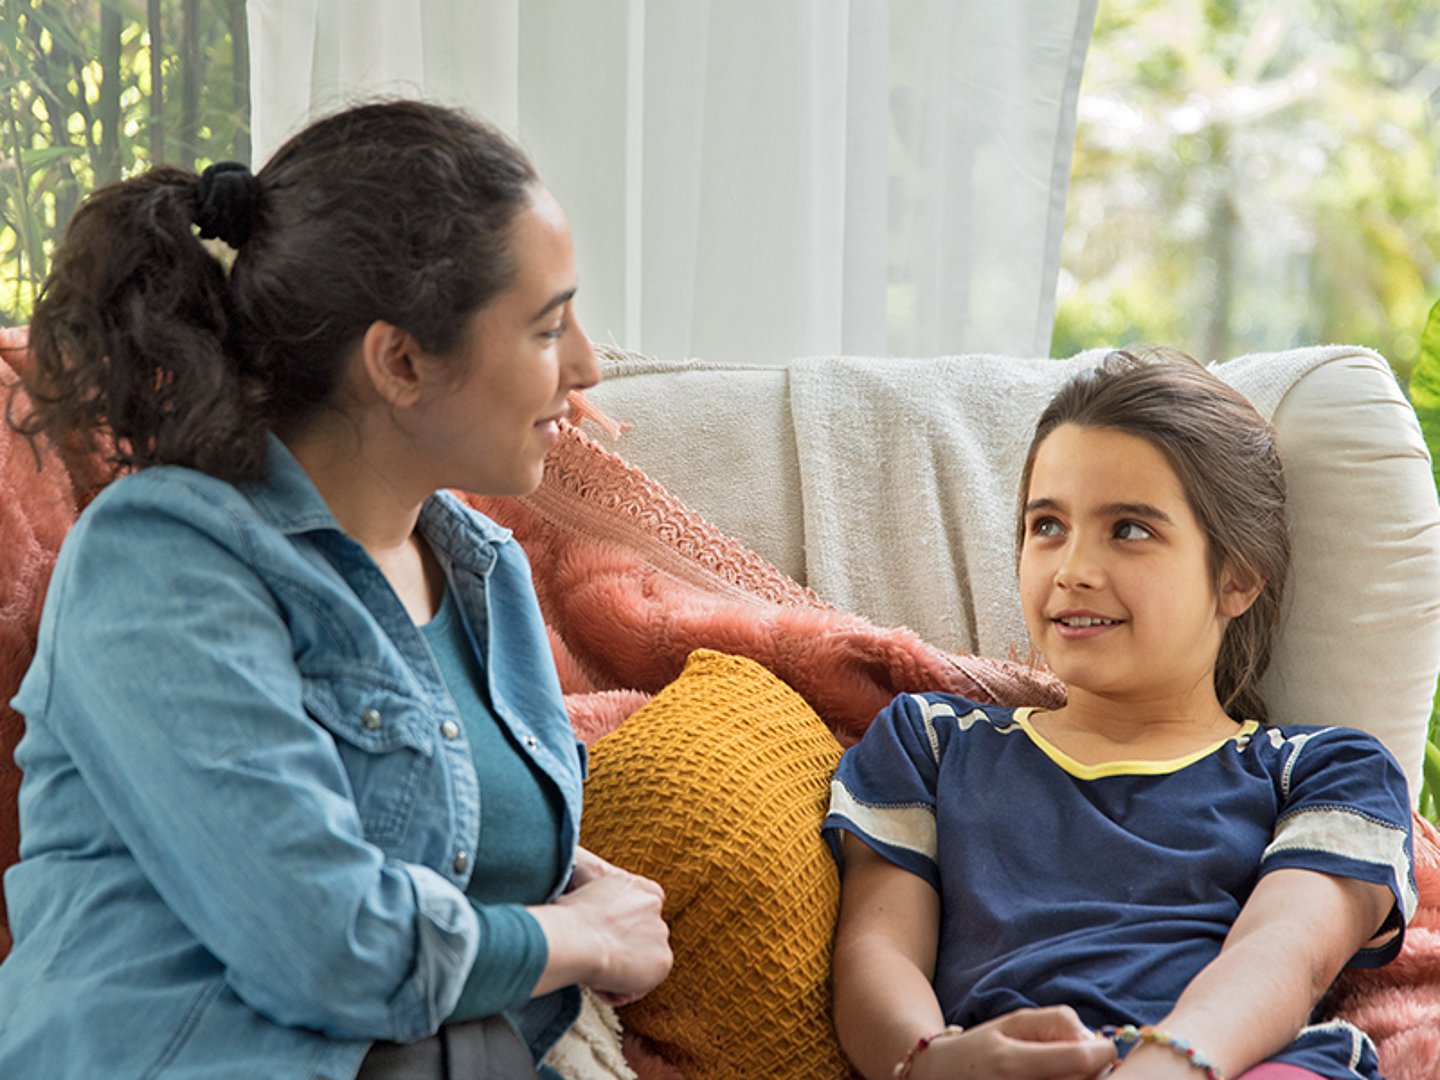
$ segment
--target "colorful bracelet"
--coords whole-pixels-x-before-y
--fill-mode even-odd
[[[921,1037],[895,1068],[893,1074],[894,1080],[907,1080],[919,1055],[925,1050],[936,1040],[942,1037],[961,1033],[964,1029],[958,1025],[948,1025],[942,1030],[931,1035]]]
[[[1149,1025],[1137,1026],[1128,1024],[1120,1026],[1108,1025],[1097,1031],[1097,1037],[1108,1039],[1119,1045],[1134,1045],[1146,1043],[1165,1047],[1186,1058],[1191,1067],[1202,1071],[1207,1080],[1226,1080],[1220,1070],[1186,1040]]]

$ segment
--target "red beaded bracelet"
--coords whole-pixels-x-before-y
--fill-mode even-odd
[[[1165,1047],[1186,1058],[1191,1067],[1202,1071],[1207,1080],[1226,1080],[1220,1070],[1186,1040],[1149,1025],[1138,1026],[1130,1025],[1115,1026],[1109,1024],[1097,1031],[1097,1037],[1108,1039],[1120,1045],[1132,1045],[1147,1043]]]
[[[958,1025],[948,1025],[940,1031],[930,1035],[921,1037],[895,1068],[893,1074],[894,1080],[907,1080],[919,1055],[925,1050],[936,1040],[942,1037],[962,1033],[964,1029]]]

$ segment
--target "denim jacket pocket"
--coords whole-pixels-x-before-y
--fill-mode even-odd
[[[434,744],[424,705],[413,696],[386,684],[348,676],[305,677],[301,696],[306,712],[332,734],[349,779],[366,839],[378,845],[393,843],[405,835],[419,791],[433,766]]]

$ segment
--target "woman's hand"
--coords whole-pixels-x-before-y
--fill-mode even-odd
[[[545,931],[551,957],[535,991],[537,995],[562,985],[579,984],[589,987],[614,1006],[640,999],[663,980],[673,964],[666,925],[662,917],[664,891],[658,883],[614,865],[582,848],[577,851],[574,871],[566,891],[553,903],[529,909]]]
[[[1117,1057],[1112,1042],[1096,1038],[1068,1006],[1018,1010],[955,1035],[940,1036],[916,1057],[910,1076],[914,1080],[1095,1080],[1106,1073]]]
[[[583,847],[577,847],[570,881],[564,891],[569,892],[589,883],[606,874],[626,874],[630,873]]]

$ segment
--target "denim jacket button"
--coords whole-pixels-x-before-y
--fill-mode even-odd
[[[532,752],[537,750],[539,746],[538,740],[534,735],[528,734],[523,737],[523,742],[526,748]]]
[[[469,857],[467,851],[461,850],[454,857],[452,865],[454,872],[458,874],[464,873],[468,867],[469,861]]]
[[[382,726],[382,718],[380,713],[372,708],[368,708],[362,713],[361,718],[362,723],[366,729],[374,731]]]
[[[446,740],[455,740],[460,735],[460,727],[452,720],[447,720],[442,723],[440,729],[441,733]]]

